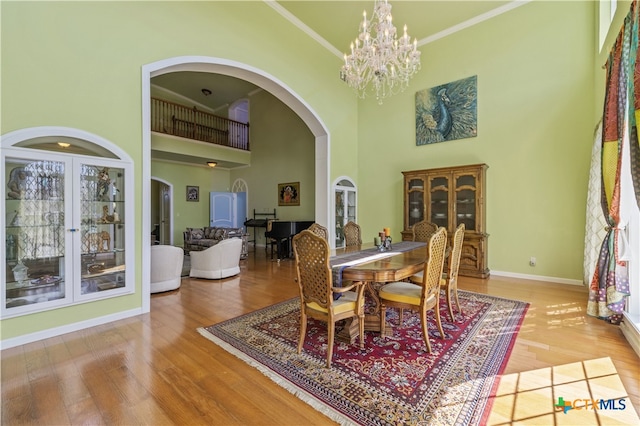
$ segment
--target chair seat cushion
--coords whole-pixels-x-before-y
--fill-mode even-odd
[[[356,309],[356,303],[357,297],[356,293],[348,291],[342,294],[341,298],[333,302],[334,310],[334,314],[337,314]],[[315,302],[311,302],[306,304],[308,308],[319,312],[328,313],[328,310],[322,307]]]
[[[404,303],[414,305],[420,305],[422,291],[422,287],[409,282],[394,282],[385,285],[380,288],[379,293],[379,298],[395,302]]]
[[[423,271],[420,271],[409,278],[412,283],[421,284],[423,283]],[[442,287],[446,286],[447,280],[447,274],[445,273],[444,272],[440,281],[440,286]]]

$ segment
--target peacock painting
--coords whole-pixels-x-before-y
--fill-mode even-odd
[[[477,76],[459,80],[432,88],[423,90],[416,93],[416,145],[423,145],[452,140],[468,138],[477,136]]]

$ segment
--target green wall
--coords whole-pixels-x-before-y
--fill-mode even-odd
[[[536,1],[427,45],[422,50],[422,69],[404,93],[378,105],[372,100],[359,103],[359,153],[360,173],[359,212],[376,208],[377,215],[358,215],[367,239],[376,230],[389,225],[398,239],[402,221],[402,171],[478,163],[487,163],[487,223],[490,270],[580,280],[582,275],[586,195],[589,164],[595,123],[593,118],[595,37],[594,6],[592,2],[540,2]],[[415,146],[415,92],[477,74],[478,88],[478,137],[423,146]],[[537,257],[537,267],[529,267],[530,256]]]
[[[106,138],[126,151],[135,161],[135,226],[137,230],[135,264],[142,265],[142,245],[148,245],[149,235],[142,235],[142,198],[142,169],[141,70],[144,65],[179,56],[201,56],[222,58],[243,63],[272,75],[296,93],[313,109],[331,131],[331,138],[340,148],[336,152],[348,155],[354,152],[357,139],[355,120],[344,120],[355,116],[357,103],[350,92],[335,75],[340,61],[262,2],[1,2],[1,97],[0,134],[23,128],[48,125],[77,128]],[[136,271],[136,294],[4,320],[0,324],[2,340],[18,336],[137,308],[142,305],[141,284],[142,272],[139,267]],[[175,184],[177,199],[183,186],[209,180],[211,171],[197,169],[190,178]],[[175,224],[176,229],[191,223],[189,208],[175,207],[185,222]],[[341,174],[354,163],[338,161],[331,166]],[[203,212],[199,211],[195,219],[201,220]],[[154,169],[166,167],[154,162]],[[205,202],[198,205],[204,211]]]
[[[536,1],[422,47],[423,66],[407,91],[378,105],[373,98],[361,101],[336,77],[341,61],[261,2],[1,2],[1,96],[0,135],[21,128],[46,125],[74,127],[97,134],[122,147],[136,162],[135,186],[136,196],[136,265],[142,264],[142,244],[148,244],[148,235],[142,235],[142,183],[141,66],[168,58],[191,55],[224,58],[260,69],[284,83],[316,113],[330,133],[330,181],[343,174],[355,178],[359,193],[358,219],[366,239],[383,226],[390,226],[396,240],[402,225],[402,171],[483,162],[488,164],[487,228],[489,233],[489,267],[494,270],[580,280],[581,276],[587,178],[594,125],[596,69],[595,4],[589,1],[557,2]],[[313,188],[312,162],[300,164],[285,161],[293,150],[298,156],[314,149],[307,130],[293,119],[291,128],[282,128],[290,112],[262,93],[252,100],[252,126],[282,133],[260,133],[256,151],[286,138],[277,153],[248,169],[226,172],[201,168],[185,169],[170,163],[153,162],[153,174],[174,182],[177,232],[208,215],[208,206],[201,200],[196,209],[179,199],[186,184],[214,188],[242,176],[252,192],[250,209],[275,208],[275,185],[280,182],[301,181],[303,206],[278,209],[281,219],[306,219],[312,210],[308,190]],[[415,146],[414,95],[416,91],[477,74],[478,78],[478,137],[419,147]],[[2,339],[131,309],[141,305],[141,272],[138,267],[136,294],[1,321]],[[253,107],[262,103],[273,112],[253,117]],[[537,268],[527,266],[530,255],[539,258]]]
[[[260,91],[250,97],[251,131],[251,155],[250,166],[229,170],[219,168],[211,169],[192,165],[154,161],[152,165],[152,176],[160,178],[174,185],[174,244],[179,245],[183,243],[183,232],[186,227],[196,227],[207,226],[209,219],[208,191],[229,191],[235,179],[243,179],[248,186],[249,200],[247,216],[252,217],[254,208],[258,212],[271,212],[275,209],[280,220],[315,220],[315,139],[303,121],[289,108],[268,92]],[[278,206],[277,184],[287,182],[300,182],[301,196],[300,206]],[[178,146],[182,153],[191,153],[190,146],[194,144],[159,135],[152,135],[152,146],[158,145],[158,140]],[[200,203],[185,202],[184,191],[185,185],[200,185],[201,197]],[[257,244],[264,244],[263,229],[258,231]],[[255,232],[250,227],[249,232]]]
[[[315,139],[307,127],[297,115],[267,91],[261,91],[250,98],[251,149],[252,155],[251,167],[236,169],[231,172],[232,181],[241,178],[245,180],[249,189],[249,205],[248,216],[252,217],[254,208],[258,212],[272,212],[276,209],[278,220],[315,220]],[[278,206],[278,183],[300,182],[300,206]],[[257,244],[265,243],[258,236]],[[265,229],[257,231],[259,235]]]
[[[174,245],[183,246],[183,231],[188,227],[203,227],[209,225],[209,193],[215,191],[229,191],[229,171],[217,168],[212,169],[206,166],[198,166],[159,161],[152,161],[152,176],[163,180],[173,185],[173,231]],[[199,202],[186,201],[186,186],[199,186]]]

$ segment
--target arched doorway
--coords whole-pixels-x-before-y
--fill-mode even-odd
[[[152,243],[164,245],[173,245],[174,238],[173,233],[173,185],[169,182],[157,177],[152,177],[151,188],[150,195],[151,193],[151,205],[150,209],[151,213],[151,225]]]
[[[194,56],[186,56],[166,59],[142,66],[142,90],[143,166],[142,170],[143,184],[143,192],[149,193],[151,182],[151,164],[150,81],[152,77],[176,71],[190,71],[216,73],[243,79],[263,88],[273,94],[300,117],[315,137],[315,220],[320,223],[330,224],[329,179],[329,132],[316,112],[312,110],[306,102],[285,84],[273,76],[261,70],[242,63],[221,58]],[[143,312],[150,311],[150,294],[149,290],[150,274],[150,245],[143,244],[142,263],[142,304]],[[150,200],[146,196],[142,201],[143,235],[147,236],[151,233],[150,212]]]

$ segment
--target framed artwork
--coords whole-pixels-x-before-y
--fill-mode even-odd
[[[286,183],[278,184],[278,206],[300,206],[300,182],[294,182],[292,183]]]
[[[423,145],[452,140],[463,139],[477,136],[477,76],[474,76],[416,92],[416,145]]]
[[[191,202],[199,202],[199,186],[187,186],[186,189],[186,201]]]

